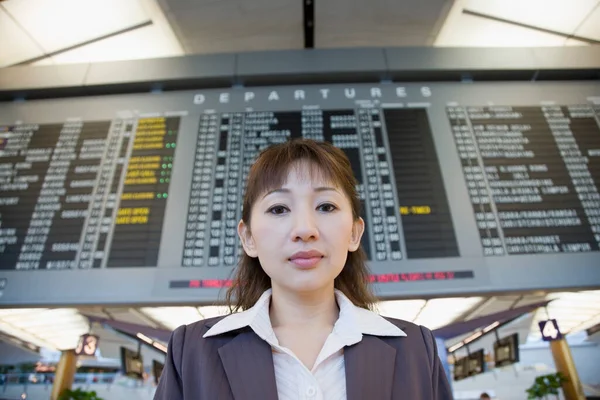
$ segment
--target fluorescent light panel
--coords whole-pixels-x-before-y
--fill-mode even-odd
[[[163,36],[161,30],[155,26],[152,25],[134,30],[52,56],[52,59],[55,64],[65,64],[127,60],[144,59],[177,56],[182,55],[182,52],[172,46],[172,43]]]
[[[20,61],[37,57],[43,54],[42,50],[38,48],[33,40],[28,36],[26,31],[21,28],[18,23],[1,8],[0,9],[0,41],[0,67],[5,67],[20,62]]]
[[[425,307],[413,322],[417,324],[422,325],[430,329],[436,329],[452,323],[458,317],[481,301],[482,297],[471,297],[467,298],[451,298],[433,299],[428,301]]]
[[[152,344],[153,342],[153,340],[147,336],[143,334],[138,332],[136,336],[140,339],[149,344]]]
[[[32,314],[39,313],[39,312],[47,310],[46,308],[33,308],[25,309],[17,308],[15,309],[0,309],[0,318],[1,318],[13,315],[17,315],[24,316],[28,314]]]
[[[4,2],[3,6],[19,23],[47,53],[62,49],[112,33],[140,23],[150,19],[137,0],[55,0],[51,1],[39,0]]]
[[[597,4],[597,0],[578,0],[574,2],[561,0],[469,0],[465,4],[465,8],[473,11],[492,16],[525,24],[568,34],[572,34],[593,9]]]
[[[70,349],[75,347],[80,336],[89,331],[89,324],[86,318],[81,315],[76,309],[49,309],[40,308],[36,309],[18,309],[0,310],[0,330],[4,331],[25,341],[30,342],[38,346],[58,350]]]
[[[222,306],[215,306],[193,307],[189,306],[187,307],[155,307],[141,308],[140,310],[145,314],[170,329],[174,329],[182,325],[186,325],[200,320],[217,316],[225,315],[229,313],[228,307]]]
[[[162,344],[158,342],[153,342],[153,344],[152,345],[158,349],[166,353],[167,351],[167,347]]]
[[[381,315],[393,318],[401,319],[409,321],[413,321],[414,319],[424,306],[426,302],[425,300],[396,300],[394,301],[383,301],[377,304],[378,311]]]
[[[492,324],[488,326],[483,329],[483,333],[486,333],[492,330],[500,324],[498,321],[497,321]]]
[[[547,299],[553,301],[546,307],[547,311],[542,308],[538,309],[533,319],[528,339],[529,342],[541,340],[541,334],[539,330],[538,322],[549,319],[556,319],[560,329],[563,334],[573,334],[586,329],[594,325],[596,321],[600,320],[600,291],[583,291],[579,292],[558,292],[548,294]]]
[[[174,329],[182,325],[186,325],[202,319],[202,317],[196,307],[157,307],[155,308],[141,308],[142,312],[163,325],[170,329]]]
[[[562,0],[464,0],[455,2],[435,42],[435,46],[466,47],[530,47],[587,45],[589,43],[567,37],[563,35],[579,35],[597,40],[596,33],[600,38],[600,30],[596,27],[589,29],[586,23],[591,12],[597,4],[597,0],[584,0],[573,2]],[[479,16],[464,14],[465,10],[491,17],[499,18],[508,22],[503,22]],[[539,28],[556,32],[561,34],[553,34],[534,29]],[[511,23],[524,24],[534,28],[515,25]]]
[[[205,319],[219,316],[223,316],[229,314],[230,312],[228,307],[224,306],[202,306],[204,307],[199,307],[197,308],[200,313],[203,317]]]

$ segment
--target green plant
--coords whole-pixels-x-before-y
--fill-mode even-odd
[[[59,400],[103,400],[102,398],[98,397],[95,391],[84,391],[79,388],[75,390],[67,389],[62,391],[58,399]]]
[[[558,400],[559,390],[564,382],[567,382],[568,380],[562,373],[558,372],[556,373],[537,377],[535,380],[533,385],[528,389],[526,391],[528,395],[528,399],[547,399],[549,394],[555,395]]]

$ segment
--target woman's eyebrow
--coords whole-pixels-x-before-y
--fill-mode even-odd
[[[277,193],[283,193],[287,194],[291,193],[291,190],[284,188],[278,188],[267,192],[262,198],[263,199],[272,194]],[[339,193],[339,192],[336,188],[323,186],[324,187],[320,187],[314,188],[315,192],[334,191],[334,192]]]
[[[319,192],[330,191],[339,192],[336,188],[332,187],[318,187],[314,189],[315,192]]]
[[[281,188],[277,189],[274,189],[267,192],[262,198],[263,199],[272,194],[277,193],[288,193],[292,192],[288,189]]]

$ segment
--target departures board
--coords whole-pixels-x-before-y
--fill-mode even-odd
[[[154,304],[219,301],[229,283],[241,250],[236,230],[248,170],[259,152],[270,145],[298,137],[328,141],[343,150],[352,163],[366,226],[363,242],[377,293],[384,298],[421,295],[443,295],[554,288],[599,287],[600,279],[600,84],[580,83],[396,84],[325,85],[220,89],[0,103],[0,304]]]

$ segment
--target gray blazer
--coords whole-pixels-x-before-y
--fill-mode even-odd
[[[271,347],[254,333],[250,327],[208,338],[201,337],[223,317],[215,317],[177,328],[170,338],[165,365],[153,400],[277,400],[277,391]],[[407,337],[381,337],[365,335],[360,343],[344,348],[347,400],[381,400],[385,399],[428,400],[452,400],[451,390],[438,356],[434,338],[430,330],[402,320],[385,318],[405,332]]]

